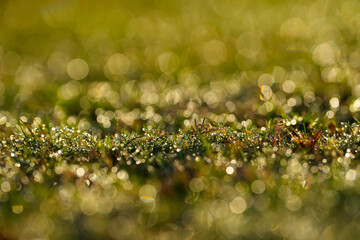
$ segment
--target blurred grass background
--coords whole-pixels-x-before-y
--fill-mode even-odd
[[[229,122],[251,118],[263,125],[263,116],[270,117],[298,114],[312,110],[320,115],[341,120],[351,120],[360,108],[360,78],[358,73],[360,62],[358,42],[360,26],[360,4],[356,1],[238,1],[232,0],[212,1],[85,1],[79,0],[45,1],[14,0],[0,2],[0,105],[8,126],[14,125],[12,118],[28,118],[48,116],[55,122],[79,123],[80,128],[87,129],[92,125],[110,131],[123,127],[139,130],[144,122],[159,122],[162,117],[168,116],[165,125],[179,127],[189,127],[195,118],[206,117],[209,121],[220,122],[226,117]]]

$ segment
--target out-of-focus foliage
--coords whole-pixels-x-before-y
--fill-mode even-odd
[[[282,1],[270,0],[187,0],[181,1],[67,0],[0,0],[0,239],[239,239],[269,238],[274,239],[350,239],[359,236],[359,158],[359,124],[339,124],[357,119],[360,108],[360,2],[355,0]],[[207,124],[198,124],[190,130],[196,120],[205,117]]]
[[[3,115],[32,117],[35,111],[41,116],[50,116],[53,121],[73,123],[81,121],[80,127],[86,129],[95,124],[106,130],[113,130],[125,126],[139,130],[144,121],[157,122],[167,114],[166,124],[179,127],[188,127],[195,118],[204,116],[217,123],[225,118],[221,114],[228,114],[231,120],[253,118],[261,116],[273,117],[312,110],[330,118],[347,120],[360,109],[360,78],[358,72],[360,64],[360,54],[358,44],[360,20],[360,3],[354,0],[336,1],[236,1],[232,0],[150,1],[76,0],[42,1],[13,0],[0,2],[0,104]],[[7,125],[15,125],[10,121]]]
[[[360,183],[357,177],[360,171],[359,156],[360,124],[342,124],[338,126],[333,122],[318,122],[313,119],[297,117],[289,120],[277,120],[265,127],[255,128],[250,120],[238,123],[233,127],[198,125],[193,130],[176,134],[165,134],[155,130],[145,130],[144,134],[135,136],[125,132],[101,138],[97,134],[68,127],[54,127],[50,124],[18,125],[19,131],[1,131],[0,154],[0,232],[5,239],[164,239],[172,240],[193,239],[354,239],[359,235]]]

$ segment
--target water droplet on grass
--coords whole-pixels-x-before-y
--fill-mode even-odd
[[[23,211],[23,205],[13,205],[12,208],[13,213],[18,214],[22,213]]]
[[[234,168],[232,166],[228,166],[226,169],[226,173],[229,175],[232,175],[234,172]]]
[[[1,186],[1,190],[4,192],[9,192],[11,190],[11,186],[9,182],[7,181],[3,181],[5,182],[2,182]]]

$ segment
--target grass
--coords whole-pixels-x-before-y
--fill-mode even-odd
[[[180,1],[62,0],[1,0],[0,8],[0,239],[260,239],[356,239],[359,234],[359,166],[360,58],[359,39],[360,3],[355,0],[278,1],[188,0]]]
[[[208,123],[196,124],[191,128],[170,134],[156,128],[146,129],[139,135],[125,131],[103,136],[87,131],[80,131],[74,126],[55,126],[39,123],[19,123],[15,129],[2,128],[0,149],[1,169],[1,232],[6,238],[93,239],[103,238],[128,239],[182,239],[186,238],[205,239],[242,238],[246,239],[261,238],[281,239],[285,238],[314,239],[332,237],[352,240],[358,234],[360,185],[357,176],[360,166],[356,161],[359,157],[360,127],[359,123],[347,124],[322,121],[308,117],[296,117],[291,119],[277,119],[262,127],[257,127],[248,120],[228,126],[221,124],[212,126]]]

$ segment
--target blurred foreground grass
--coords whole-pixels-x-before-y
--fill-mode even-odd
[[[2,130],[0,148],[0,172],[1,176],[0,195],[0,231],[5,239],[260,239],[356,239],[359,233],[360,183],[357,177],[360,170],[359,158],[360,124],[342,124],[338,126],[333,122],[318,122],[310,117],[285,120],[278,119],[265,127],[257,128],[249,120],[239,123],[234,127],[198,125],[190,131],[173,134],[162,134],[159,129],[145,130],[144,134],[135,136],[127,131],[102,138],[96,134],[69,127],[54,127],[45,123],[31,127],[27,124],[21,124],[18,131]]]
[[[70,0],[48,1],[0,0],[0,169],[0,238],[9,239],[233,239],[275,238],[298,239],[354,239],[359,233],[359,201],[358,164],[359,126],[356,119],[360,108],[360,48],[360,3],[354,0],[284,1],[258,1],[212,0],[160,1]],[[205,116],[206,124],[193,123]]]

